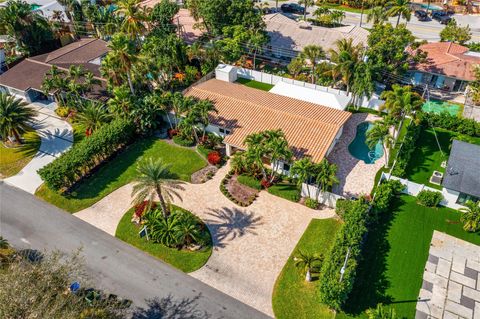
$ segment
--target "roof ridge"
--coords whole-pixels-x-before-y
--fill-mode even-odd
[[[49,60],[45,62],[49,62],[57,59],[63,56],[79,49],[84,47],[84,46],[89,44],[100,39],[95,38],[87,39],[89,38],[82,38],[81,42],[82,41],[85,39],[91,40],[84,44],[66,52],[50,60]],[[70,44],[74,44],[79,42],[73,42]],[[48,54],[47,57],[48,59]],[[65,48],[64,46],[63,48]]]
[[[69,70],[70,69],[59,66],[55,64],[48,63],[35,60],[28,58],[24,59],[35,63],[42,65],[51,67],[54,66],[61,70],[66,71],[68,72]],[[94,75],[94,77],[92,78],[102,81],[106,81],[104,78],[100,77],[98,77]],[[73,65],[72,63],[71,65]]]
[[[300,118],[308,120],[308,121],[317,122],[334,127],[340,127],[343,126],[339,124],[329,123],[325,122],[325,121],[304,116],[281,110],[267,106],[255,103],[234,97],[221,93],[210,91],[212,90],[207,90],[197,87],[199,86],[195,86],[191,88],[200,91],[207,94],[211,94],[235,100],[242,103],[246,103],[250,105],[270,110],[283,114],[296,118]],[[288,99],[296,100],[302,103],[310,103],[300,100],[294,98],[281,96]],[[317,106],[339,111],[338,110],[321,105]],[[270,93],[275,95],[282,96],[275,93]]]

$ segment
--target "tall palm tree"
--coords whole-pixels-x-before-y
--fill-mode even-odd
[[[334,185],[340,183],[336,175],[337,170],[337,166],[334,164],[330,164],[327,159],[323,159],[320,163],[317,164],[315,168],[315,181],[317,185],[317,197],[320,190],[325,192]]]
[[[378,142],[381,141],[385,156],[385,163],[386,161],[385,167],[388,168],[389,164],[389,150],[394,142],[393,138],[390,134],[389,125],[382,121],[376,121],[373,126],[366,134],[366,144],[370,149],[374,149]]]
[[[30,128],[30,124],[38,113],[32,108],[28,107],[29,104],[6,93],[0,93],[0,135],[3,140],[13,136],[18,144],[22,144],[21,135]]]
[[[397,19],[396,26],[398,26],[400,22],[400,18],[403,17],[407,22],[410,21],[411,15],[410,1],[408,0],[393,0],[389,2],[388,1],[387,6],[391,6],[391,7],[386,13],[386,15],[390,17],[397,16]]]
[[[117,33],[112,37],[111,41],[108,46],[112,50],[106,55],[114,61],[109,61],[113,66],[117,66],[119,67],[118,71],[126,73],[127,80],[132,94],[135,95],[135,92],[132,81],[132,70],[134,65],[138,60],[136,49],[134,44],[125,34],[121,33]],[[110,65],[104,65],[102,62],[102,67],[107,67]]]
[[[480,230],[480,202],[467,201],[465,204],[466,207],[459,208],[459,210],[462,214],[461,221],[464,225],[463,227],[465,231],[471,232],[475,232]]]
[[[196,102],[194,106],[193,105],[194,111],[195,113],[198,118],[198,120],[202,126],[203,127],[202,134],[202,140],[204,140],[206,132],[206,127],[208,126],[209,122],[209,115],[211,112],[218,113],[218,111],[215,106],[211,101],[207,100],[201,100],[197,102]]]
[[[398,127],[396,131],[395,139],[397,139],[401,130],[406,116],[410,116],[415,117],[421,109],[424,102],[423,98],[417,93],[412,91],[410,86],[403,86],[396,84],[394,84],[391,91],[385,91],[381,93],[381,98],[385,100],[385,103],[381,106],[380,110],[386,109],[391,117],[398,121]]]
[[[367,15],[367,22],[373,22],[373,25],[379,24],[385,22],[387,19],[388,18],[384,9],[383,6],[376,6],[372,8],[371,8]]]
[[[335,42],[337,48],[336,50],[330,49],[329,52],[331,57],[331,61],[335,64],[331,67],[337,71],[334,71],[342,76],[342,82],[347,86],[347,94],[349,94],[354,76],[355,70],[356,65],[361,62],[361,47],[353,45],[353,39],[351,38],[349,39],[340,39]]]
[[[297,185],[300,189],[301,188],[303,183],[309,184],[308,183],[310,178],[314,173],[315,167],[315,163],[312,162],[311,158],[307,157],[305,157],[301,159],[294,162],[291,169],[291,173],[297,180]],[[311,197],[310,190],[309,186],[308,188],[307,186],[307,193],[309,198]]]
[[[163,163],[162,159],[153,160],[153,158],[149,158],[140,162],[137,168],[137,172],[138,176],[135,177],[132,193],[133,201],[134,205],[139,204],[147,200],[152,203],[157,195],[163,215],[166,220],[170,214],[170,209],[168,202],[175,196],[180,199],[182,199],[176,190],[183,190],[183,182],[172,179],[172,175],[168,166]]]
[[[312,71],[312,83],[315,83],[315,71],[317,63],[317,60],[325,58],[325,54],[324,50],[320,46],[314,45],[309,45],[305,46],[301,54],[301,58],[308,59],[311,65]]]
[[[145,33],[146,29],[145,24],[148,19],[145,10],[145,8],[140,6],[141,0],[120,0],[116,3],[117,9],[114,14],[122,18],[121,30],[129,35],[131,39],[137,39],[137,37]]]
[[[322,257],[312,254],[299,251],[297,256],[294,257],[294,260],[295,266],[305,272],[305,280],[308,282],[312,281],[311,280],[311,273],[318,265],[322,260]]]
[[[306,16],[308,7],[312,6],[316,3],[315,2],[314,0],[299,0],[298,2],[299,4],[303,4],[304,6],[304,21],[306,21]]]
[[[111,115],[106,110],[103,104],[93,101],[87,101],[81,110],[76,116],[79,124],[85,128],[86,135],[91,135],[92,133],[111,120]]]

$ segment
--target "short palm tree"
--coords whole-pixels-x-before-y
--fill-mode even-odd
[[[198,223],[192,215],[187,214],[177,211],[174,215],[179,215],[180,221],[176,229],[176,236],[179,242],[183,245],[189,245],[193,243],[200,243],[202,239],[202,233]]]
[[[300,189],[301,188],[303,183],[307,183],[308,185],[309,179],[314,173],[315,167],[315,163],[312,162],[311,158],[307,157],[305,157],[301,159],[294,162],[292,166],[291,171],[292,175],[296,177],[297,181],[297,185]],[[309,198],[310,196],[310,189],[311,188],[307,187],[307,191]]]
[[[318,191],[326,191],[334,185],[339,183],[339,180],[336,175],[337,171],[337,166],[334,164],[330,164],[327,159],[323,159],[322,161],[315,166],[315,181],[317,185],[317,198],[318,196]]]
[[[367,15],[367,22],[373,22],[374,25],[385,22],[387,19],[388,18],[384,9],[383,6],[376,6],[372,8],[371,8],[368,14]]]
[[[177,190],[183,190],[183,182],[172,179],[172,175],[169,170],[169,166],[163,163],[162,159],[153,160],[153,158],[149,158],[140,162],[137,168],[137,174],[138,174],[134,180],[134,184],[132,192],[133,202],[136,205],[146,201],[153,203],[156,195],[158,198],[163,215],[166,220],[170,214],[170,210],[169,203],[174,196],[181,199],[180,195],[178,194]]]
[[[202,141],[205,137],[206,131],[206,127],[208,126],[209,122],[209,114],[212,113],[218,113],[218,111],[215,106],[211,101],[207,100],[200,100],[194,104],[193,108],[196,115],[199,121],[203,127],[202,134]]]
[[[374,149],[378,142],[381,141],[385,156],[385,163],[386,161],[385,167],[388,168],[389,164],[389,150],[392,145],[394,140],[390,133],[389,129],[389,125],[382,121],[376,121],[373,126],[366,134],[366,144],[370,149]]]
[[[308,282],[312,281],[311,280],[311,273],[318,265],[322,260],[322,258],[323,257],[312,254],[299,251],[297,256],[294,257],[295,266],[305,272],[305,280]]]
[[[398,26],[402,17],[407,21],[410,21],[411,15],[410,1],[408,0],[393,0],[389,2],[386,4],[392,7],[386,12],[386,15],[390,17],[397,16],[397,19],[396,26]]]
[[[133,100],[128,88],[124,86],[118,86],[113,88],[113,97],[108,100],[107,104],[111,113],[115,114],[121,117],[128,117],[134,105],[134,100]]]
[[[315,83],[315,73],[317,62],[317,60],[324,58],[325,58],[325,54],[324,50],[320,46],[314,45],[308,45],[303,48],[303,50],[300,56],[305,59],[308,59],[311,65],[312,73],[312,83]]]
[[[32,122],[37,113],[33,108],[28,107],[28,104],[22,100],[5,93],[0,93],[0,135],[4,141],[5,140],[10,137],[14,137],[17,143],[22,144],[21,135],[30,128],[30,122]]]
[[[103,104],[96,102],[92,101],[88,101],[83,107],[76,117],[80,125],[84,127],[87,135],[89,135],[98,129],[103,125],[109,122],[111,118],[111,114],[109,114]]]
[[[465,231],[471,232],[475,232],[480,230],[480,202],[467,201],[465,204],[466,207],[460,208],[459,210],[462,214],[461,221],[464,225],[463,227]]]
[[[0,238],[0,249],[6,249],[10,247],[8,240],[4,238],[1,235]]]

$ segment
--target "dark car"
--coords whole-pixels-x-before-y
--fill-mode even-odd
[[[432,19],[439,21],[444,17],[449,17],[449,14],[443,11],[433,11],[432,14]]]
[[[281,6],[281,10],[284,12],[289,13],[304,14],[305,10],[304,7],[300,6],[299,4],[293,3],[289,3],[285,4],[282,4]]]
[[[452,19],[450,16],[443,16],[438,20],[440,23],[441,24],[447,25]]]
[[[419,21],[429,21],[430,19],[426,11],[422,10],[417,10],[414,12],[415,18],[416,16]]]

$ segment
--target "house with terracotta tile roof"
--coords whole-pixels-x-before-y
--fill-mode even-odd
[[[100,77],[100,71],[101,59],[108,53],[109,49],[106,42],[100,39],[90,38],[83,38],[77,41],[51,52],[25,59],[0,75],[0,92],[7,92],[11,94],[26,99],[29,103],[39,99],[49,99],[53,101],[53,97],[44,95],[41,87],[45,76],[52,66],[56,66],[61,70],[67,71],[70,66],[81,66],[86,70],[92,72],[97,79],[102,83],[94,87],[92,92],[89,93],[89,98],[103,100],[106,96],[106,81]]]
[[[464,92],[469,82],[475,80],[474,71],[474,66],[480,64],[480,53],[469,51],[469,48],[452,42],[435,42],[422,45],[417,49],[427,54],[426,62],[412,64],[409,73],[409,78],[412,85],[423,85],[427,84],[439,89],[449,92]]]
[[[268,130],[281,129],[284,133],[296,159],[309,156],[314,162],[319,162],[329,154],[342,134],[343,126],[350,117],[351,113],[317,104],[261,90],[225,80],[221,80],[217,78],[190,87],[184,92],[185,96],[209,100],[213,102],[219,113],[211,112],[209,116],[210,125],[206,130],[223,136],[227,155],[232,155],[235,150],[245,150],[244,140],[250,134]],[[283,163],[283,171],[289,171],[289,163]]]

